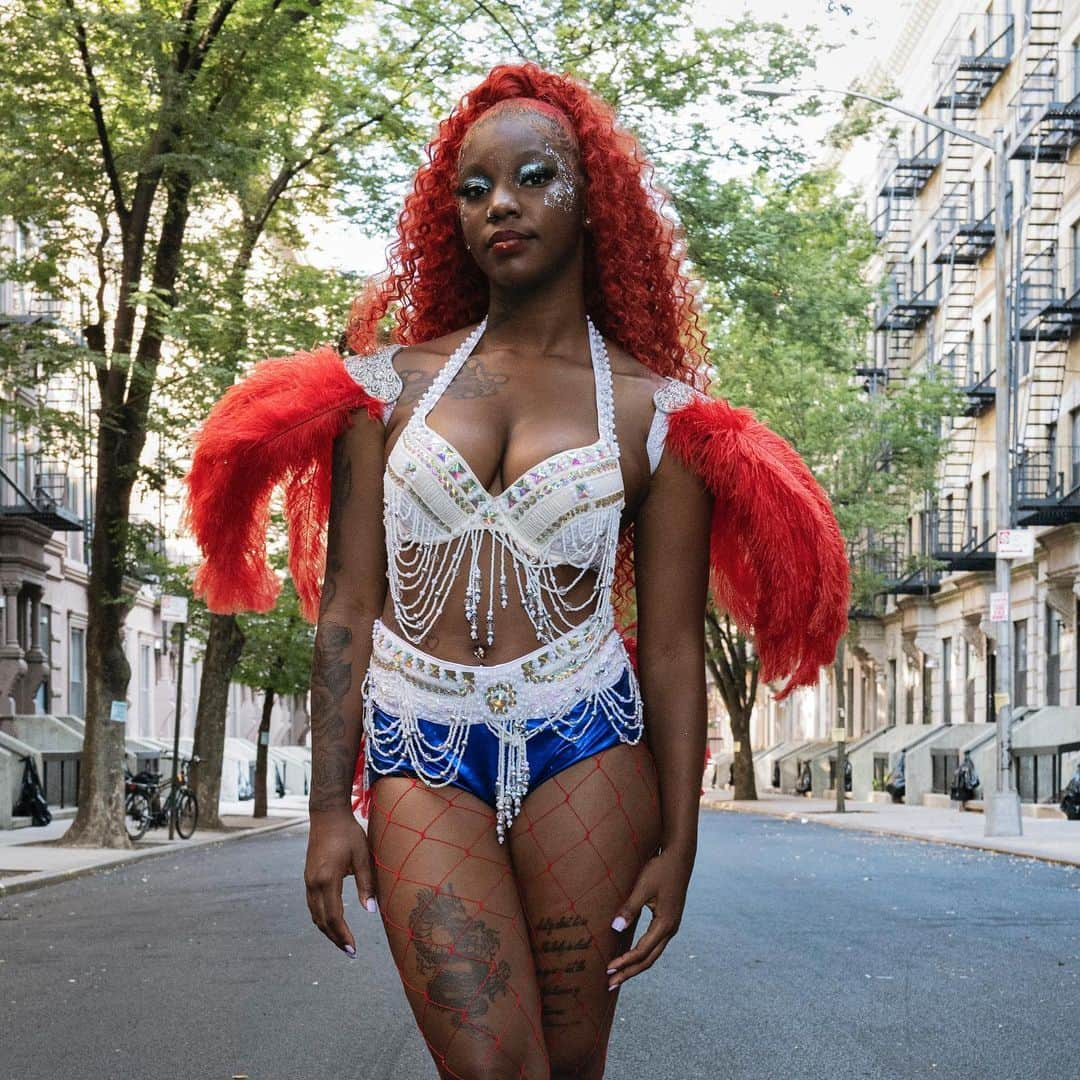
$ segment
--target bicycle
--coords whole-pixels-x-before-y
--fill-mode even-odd
[[[148,770],[133,775],[125,766],[125,828],[130,839],[137,842],[151,828],[166,827],[175,808],[177,834],[183,839],[189,839],[197,826],[198,814],[197,798],[187,782],[188,771],[192,763],[201,760],[196,756],[190,759],[182,758],[178,769],[176,790],[173,789],[171,779],[162,780],[161,774]]]

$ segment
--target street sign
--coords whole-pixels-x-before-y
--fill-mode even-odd
[[[1009,598],[1008,593],[1002,592],[995,592],[990,594],[990,622],[1004,622],[1008,620]]]
[[[1034,534],[1032,529],[1002,529],[997,532],[997,554],[1003,558],[1009,558],[1032,559],[1034,554]]]
[[[186,623],[188,618],[187,607],[187,597],[181,596],[162,595],[161,600],[161,617],[163,621],[171,624]]]

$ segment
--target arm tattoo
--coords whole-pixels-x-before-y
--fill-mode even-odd
[[[313,754],[312,767],[312,786],[309,801],[311,809],[328,809],[340,804],[342,797],[348,800],[353,778],[352,754],[342,745],[346,727],[343,712],[343,700],[352,685],[352,663],[351,658],[352,632],[349,627],[331,623],[320,623],[316,636],[311,683],[312,716],[311,725]]]
[[[324,575],[321,602],[328,605],[334,598],[337,591],[337,575],[342,571],[341,548],[342,537],[341,532],[344,509],[352,492],[352,463],[344,445],[344,440],[339,438],[334,444],[333,453],[331,498],[329,515],[330,529],[327,540],[327,560]]]

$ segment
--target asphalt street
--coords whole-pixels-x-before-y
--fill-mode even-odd
[[[621,995],[607,1074],[610,1080],[676,1080],[959,1077],[1052,1080],[1080,1075],[1080,871],[1001,855],[862,834],[753,815],[703,812],[698,862],[681,931],[657,966],[628,985]],[[306,914],[301,877],[306,830],[300,828],[155,858],[0,901],[0,1070],[4,1077],[104,1080],[153,1077],[270,1080],[428,1080],[436,1075],[409,1014],[378,922],[347,895],[347,913],[357,934],[360,960],[350,961],[322,939]]]

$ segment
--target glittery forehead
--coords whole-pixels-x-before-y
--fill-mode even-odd
[[[491,120],[508,112],[517,113],[557,134],[558,144],[575,153],[579,152],[578,140],[569,117],[559,109],[539,99],[524,97],[517,97],[499,100],[486,111],[470,126],[461,143],[462,151],[474,132],[487,121]]]

